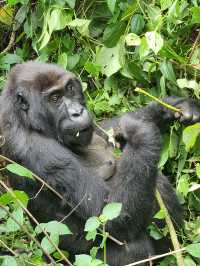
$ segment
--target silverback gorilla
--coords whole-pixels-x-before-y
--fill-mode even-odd
[[[55,65],[29,61],[27,63],[16,65],[10,72],[7,83],[0,98],[0,130],[5,139],[5,143],[1,150],[2,154],[23,165],[41,177],[64,197],[63,202],[49,190],[44,189],[34,198],[41,185],[30,179],[15,176],[9,179],[14,188],[26,191],[31,198],[29,202],[29,208],[35,217],[41,222],[46,222],[52,220],[60,220],[79,204],[75,210],[65,221],[74,235],[61,239],[61,248],[69,250],[73,258],[73,254],[88,253],[93,243],[84,240],[84,223],[89,217],[100,214],[104,205],[109,202],[121,202],[123,206],[120,216],[109,223],[106,228],[110,234],[126,244],[121,247],[109,239],[107,246],[108,262],[109,266],[121,266],[159,253],[164,247],[165,243],[156,242],[148,235],[147,226],[151,223],[153,215],[158,209],[155,198],[155,188],[158,188],[172,217],[175,226],[180,226],[182,222],[182,212],[174,191],[166,177],[158,173],[157,166],[160,156],[161,141],[160,130],[166,122],[170,122],[175,118],[173,112],[155,103],[149,105],[134,112],[125,114],[121,117],[105,121],[101,125],[104,129],[113,128],[118,128],[116,139],[122,150],[121,158],[116,161],[112,155],[112,148],[103,134],[93,126],[91,117],[87,109],[79,80],[72,74]],[[175,97],[169,97],[163,100],[182,110],[180,121],[195,122],[200,120],[200,108],[197,103],[192,100]]]

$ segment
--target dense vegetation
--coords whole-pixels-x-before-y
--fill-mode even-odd
[[[200,100],[200,46],[200,9],[198,0],[102,0],[29,0],[1,0],[0,5],[0,85],[2,89],[7,73],[13,65],[30,59],[57,63],[63,67],[76,73],[81,79],[89,107],[97,121],[104,117],[113,116],[123,112],[129,111],[144,105],[151,99],[134,91],[135,87],[141,87],[158,98],[173,95],[190,96]],[[191,266],[200,265],[200,136],[200,123],[185,128],[176,122],[163,137],[163,150],[159,166],[169,177],[176,189],[185,211],[185,227],[179,234],[179,240],[182,247],[187,247],[187,252],[183,252],[185,266]],[[44,237],[39,248],[34,237],[41,231],[40,227],[33,228],[24,212],[23,206],[27,205],[28,199],[25,193],[17,191],[4,193],[2,189],[0,201],[0,238],[1,265],[45,265],[43,254],[45,250],[57,261],[62,257],[52,244]],[[86,228],[88,240],[95,238],[94,232],[101,225],[103,240],[100,248],[104,248],[107,235],[104,230],[107,219],[112,219],[118,215],[120,205],[108,206],[109,212],[105,212],[99,217],[91,218],[88,222]],[[50,235],[51,241],[57,245],[59,234],[69,234],[70,230],[66,226],[53,222],[41,225]],[[89,256],[77,257],[75,266],[92,265],[106,265],[94,258],[98,248],[94,248]],[[154,224],[149,226],[150,235],[158,240],[164,234],[169,234],[166,226],[162,231],[158,231]],[[8,169],[20,173],[31,178],[31,173],[17,165],[9,164]],[[157,264],[162,266],[176,265],[175,256],[169,256]],[[157,216],[161,220],[164,216],[161,211]],[[58,232],[53,234],[56,227]],[[66,258],[68,253],[64,251]]]

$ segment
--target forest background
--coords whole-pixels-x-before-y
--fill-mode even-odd
[[[75,73],[81,80],[87,100],[88,106],[97,122],[103,118],[117,115],[146,105],[152,99],[134,91],[136,87],[142,88],[152,95],[160,99],[168,95],[188,96],[200,100],[200,8],[198,0],[104,0],[40,0],[36,1],[22,0],[0,0],[0,88],[3,89],[7,73],[14,64],[21,63],[28,60],[36,60],[56,63],[66,69]],[[183,252],[184,262],[186,266],[200,265],[200,127],[200,123],[187,127],[175,122],[163,136],[163,147],[159,167],[169,178],[176,189],[180,201],[184,208],[185,228],[178,235],[181,248],[188,247],[187,252]],[[13,194],[9,192],[1,192],[0,199],[1,206],[0,211],[0,262],[2,266],[9,265],[45,265],[43,248],[57,261],[57,265],[61,265],[61,256],[47,239],[43,239],[39,248],[34,239],[38,232],[31,225],[23,210],[19,205],[19,200],[26,205],[28,200],[25,193],[14,191]],[[95,259],[95,249],[91,255],[76,258],[75,266],[106,265]],[[167,226],[162,230],[158,230],[153,223],[149,228],[149,233],[153,238],[158,239],[169,233]],[[161,266],[176,265],[176,260],[174,256],[168,256],[157,264]],[[158,220],[164,218],[162,211],[157,216]],[[67,227],[60,229],[63,233],[69,232]],[[52,241],[56,244],[58,240],[52,237]],[[26,171],[20,168],[11,171]],[[110,212],[117,210],[111,206]],[[51,226],[55,230],[57,223]],[[63,251],[67,258],[68,253]],[[29,240],[31,234],[33,240]]]

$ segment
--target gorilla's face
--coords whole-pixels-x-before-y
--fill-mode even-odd
[[[13,69],[12,74],[15,78],[14,90],[15,96],[14,107],[20,118],[20,123],[22,123],[24,127],[29,128],[47,136],[52,137],[56,139],[63,144],[71,148],[83,147],[89,144],[91,140],[93,131],[93,126],[91,117],[85,105],[85,101],[80,82],[71,72],[67,72],[57,66],[48,64],[42,64],[34,62],[18,65]],[[29,64],[31,64],[31,73],[29,69]]]
[[[63,144],[71,147],[78,146],[84,147],[89,143],[92,137],[93,129],[92,120],[90,115],[85,105],[85,102],[80,82],[74,77],[70,78],[64,77],[63,76],[64,84],[58,88],[52,88],[45,92],[45,96],[47,103],[48,108],[50,113],[55,117],[55,122],[56,130],[58,134],[58,138]]]

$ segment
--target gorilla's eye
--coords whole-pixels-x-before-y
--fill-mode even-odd
[[[68,95],[73,96],[75,95],[75,86],[74,88],[73,84],[69,83],[66,87]]]
[[[49,98],[50,101],[54,103],[56,103],[62,98],[63,94],[64,93],[58,92],[51,94]]]
[[[17,94],[17,102],[19,106],[20,106],[22,110],[27,111],[29,109],[29,105],[23,94],[20,92],[18,93]]]

